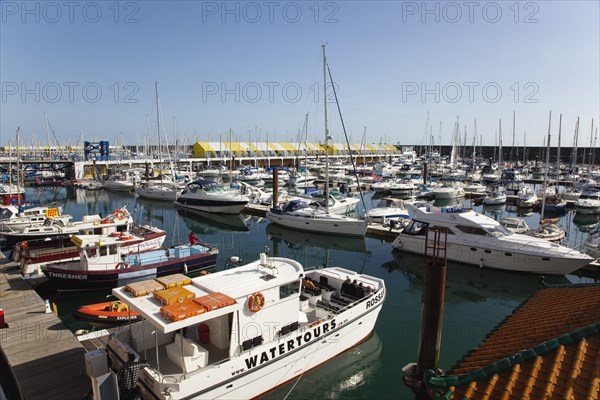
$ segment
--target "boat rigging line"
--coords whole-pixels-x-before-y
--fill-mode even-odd
[[[367,209],[365,201],[363,192],[359,180],[355,160],[352,153],[349,141],[344,122],[338,100],[337,94],[330,69],[327,63],[327,69],[332,87],[335,100],[339,115],[347,146],[350,159],[360,195],[361,201],[366,214]]]

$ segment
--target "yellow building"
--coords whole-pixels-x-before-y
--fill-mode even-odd
[[[193,153],[195,158],[199,158],[248,157],[295,157],[325,155],[325,144],[319,143],[306,143],[294,144],[287,142],[224,142],[197,142],[193,144]],[[399,153],[395,146],[391,144],[350,144],[350,152],[345,143],[329,143],[328,155],[342,156],[350,154],[357,155],[375,155]]]

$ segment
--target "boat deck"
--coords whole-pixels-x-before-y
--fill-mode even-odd
[[[21,276],[19,269],[14,263],[8,263],[2,258],[0,264],[0,303],[5,313],[5,318],[8,328],[0,329],[0,349],[14,377],[22,398],[29,399],[68,398],[73,399],[82,398],[91,388],[90,380],[85,373],[84,356],[85,350],[73,334],[54,313],[45,313],[45,302]]]

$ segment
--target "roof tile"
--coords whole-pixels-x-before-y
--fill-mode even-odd
[[[467,354],[448,374],[458,376],[458,384],[449,397],[455,399],[515,399],[519,398],[544,399],[573,399],[600,400],[600,285],[572,286],[541,289],[517,308],[514,313],[499,324],[477,348]]]

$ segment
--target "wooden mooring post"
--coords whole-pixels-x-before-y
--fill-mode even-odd
[[[424,284],[422,294],[421,317],[417,369],[416,373],[417,377],[422,383],[417,398],[422,399],[429,399],[426,390],[426,386],[422,381],[425,371],[432,369],[436,371],[438,367],[441,343],[446,275],[447,261],[446,253],[447,245],[447,228],[439,227],[428,228],[425,247]]]

